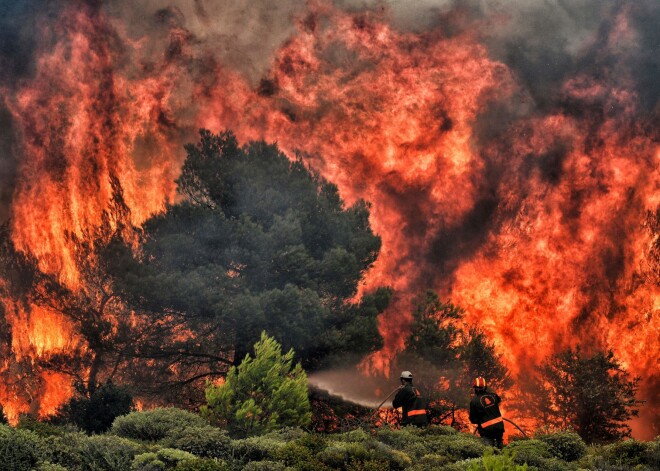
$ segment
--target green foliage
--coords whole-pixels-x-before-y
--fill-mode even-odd
[[[434,471],[442,468],[442,467],[450,462],[450,459],[446,456],[434,454],[427,454],[414,461],[414,464],[411,468],[411,470],[416,471]]]
[[[285,442],[271,438],[263,437],[251,437],[244,439],[232,440],[233,456],[245,462],[254,461],[260,461],[266,459],[273,458],[277,452],[277,450],[285,445]]]
[[[36,466],[40,455],[40,444],[38,436],[33,432],[26,430],[18,430],[6,425],[0,425],[0,462],[3,470],[12,471],[23,471],[31,469]]]
[[[327,357],[350,351],[358,356],[376,349],[383,343],[377,328],[377,316],[387,305],[391,292],[383,289],[364,297],[360,304],[351,303],[363,274],[376,260],[382,242],[369,227],[369,207],[363,200],[346,209],[336,187],[310,171],[300,159],[293,162],[274,145],[254,141],[241,147],[230,131],[216,135],[201,130],[199,143],[186,146],[187,156],[177,183],[183,200],[145,222],[141,257],[116,268],[121,277],[121,289],[136,308],[154,313],[169,312],[184,320],[185,327],[205,335],[202,344],[195,339],[175,341],[167,351],[195,353],[180,364],[192,369],[204,366],[209,373],[223,372],[227,362],[239,363],[265,329],[288,349],[293,347],[310,366],[319,366]]]
[[[538,390],[536,395],[547,399],[533,403],[536,407],[535,415],[544,419],[549,425],[562,429],[572,428],[588,443],[603,443],[630,436],[630,427],[626,424],[633,416],[637,416],[639,403],[635,398],[639,378],[630,379],[628,374],[614,357],[613,352],[597,352],[590,356],[582,353],[579,348],[575,350],[570,349],[552,356],[541,367],[541,377],[535,386]]]
[[[213,459],[207,458],[201,459],[187,460],[178,463],[174,471],[230,471],[230,467],[227,463]]]
[[[206,389],[207,406],[202,411],[212,422],[227,426],[232,434],[238,436],[246,436],[264,433],[285,426],[307,425],[311,420],[311,409],[307,388],[307,376],[300,364],[293,366],[294,350],[282,355],[281,347],[274,338],[268,336],[263,332],[260,341],[254,345],[255,357],[248,355],[238,367],[231,367],[224,384],[217,386],[209,384]]]
[[[318,460],[331,467],[338,467],[343,462],[350,463],[353,469],[404,469],[413,463],[407,455],[386,445],[363,433],[361,434],[356,431],[340,437],[348,441],[334,441],[327,444],[329,445],[317,454]]]
[[[564,431],[550,434],[537,435],[535,438],[548,444],[551,454],[555,457],[567,461],[575,461],[580,459],[587,451],[587,446],[580,436],[573,432]]]
[[[205,420],[198,415],[181,409],[173,408],[158,408],[152,410],[136,412],[132,412],[127,415],[119,417],[115,420],[112,426],[111,432],[119,436],[133,439],[151,441],[157,441],[163,439],[176,430],[188,427],[201,426],[207,425]]]
[[[242,471],[283,471],[287,468],[284,464],[276,461],[266,460],[262,461],[255,461],[247,463],[246,465],[242,467]]]
[[[72,398],[58,410],[57,423],[72,423],[88,433],[100,433],[108,431],[117,417],[127,414],[133,409],[133,399],[126,389],[116,385],[109,381],[96,388],[89,396],[83,395]]]
[[[23,430],[29,430],[35,433],[41,437],[62,435],[68,432],[77,430],[77,428],[73,426],[62,426],[54,425],[51,423],[39,420],[30,415],[24,414],[19,417],[17,428]]]
[[[69,471],[67,468],[58,464],[54,464],[49,462],[42,462],[37,466],[36,471]]]
[[[190,453],[181,450],[169,448],[162,448],[154,452],[148,452],[136,456],[131,465],[131,469],[135,471],[153,471],[171,469],[178,469],[179,465],[188,462],[193,463],[200,460]]]
[[[527,471],[528,468],[527,463],[521,466],[516,464],[512,458],[510,451],[499,455],[494,455],[489,449],[483,457],[481,461],[474,462],[470,464],[469,471]]]
[[[618,442],[608,445],[603,448],[603,457],[611,464],[633,467],[638,465],[645,464],[645,458],[650,448],[650,444],[632,439]]]
[[[83,469],[110,471],[124,471],[130,468],[131,463],[134,457],[140,450],[140,446],[132,441],[118,437],[109,435],[90,436],[85,442],[85,445],[82,450],[83,464]]]
[[[551,458],[550,446],[546,443],[540,440],[532,439],[527,440],[519,440],[511,443],[506,447],[507,451],[511,453],[515,462],[519,464],[527,464],[530,466],[540,467],[542,469],[547,460]]]
[[[461,434],[451,435],[435,437],[425,442],[432,453],[445,455],[454,461],[472,458],[481,457],[489,447],[484,444],[479,438],[472,435]]]
[[[226,431],[208,425],[206,426],[194,426],[173,430],[162,442],[165,446],[186,451],[200,457],[219,458],[227,458],[231,453],[231,443]]]

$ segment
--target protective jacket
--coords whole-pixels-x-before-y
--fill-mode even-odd
[[[392,403],[394,408],[402,407],[402,425],[409,425],[424,426],[428,425],[427,412],[427,403],[426,399],[422,397],[418,389],[413,387],[412,383],[406,383],[397,393],[394,398]]]
[[[496,393],[491,392],[485,391],[477,391],[474,397],[471,399],[469,417],[471,423],[478,425],[478,430],[481,436],[492,437],[503,434],[504,430],[504,422],[499,408],[500,398]]]

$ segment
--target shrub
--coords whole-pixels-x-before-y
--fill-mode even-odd
[[[205,390],[207,405],[201,410],[213,423],[226,424],[233,436],[247,436],[264,433],[285,426],[306,426],[311,420],[311,408],[308,395],[307,375],[300,364],[293,365],[294,352],[292,348],[287,354],[282,354],[282,347],[275,339],[262,332],[261,339],[254,345],[255,357],[247,355],[238,367],[232,367],[229,371],[224,384],[217,386],[209,383]]]
[[[168,469],[173,469],[179,464],[188,461],[195,461],[196,457],[190,453],[180,450],[169,448],[162,448],[155,452],[149,452],[141,454],[135,457],[131,465],[131,469],[135,471],[152,471]]]
[[[546,443],[542,441],[534,439],[527,440],[519,440],[511,443],[505,448],[510,452],[515,462],[519,464],[527,464],[530,466],[540,467],[542,469],[545,462],[552,457],[550,450],[550,446]]]
[[[511,452],[508,451],[499,455],[494,455],[491,450],[488,450],[481,460],[472,462],[468,468],[468,471],[527,471],[528,469],[527,464],[521,465],[517,465],[511,457]]]
[[[65,467],[60,465],[48,462],[42,462],[37,466],[36,471],[67,471],[69,470]]]
[[[327,445],[326,441],[321,435],[315,434],[306,434],[295,441],[297,443],[309,450],[315,454],[319,452],[324,449]]]
[[[412,464],[411,459],[404,453],[392,449],[383,443],[370,439],[369,441],[355,442],[337,442],[329,444],[326,448],[317,454],[317,458],[326,465],[333,467],[341,467],[343,463],[350,463],[354,470],[361,466],[365,466],[370,468],[384,466],[384,469],[404,469]]]
[[[74,469],[80,469],[82,466],[82,450],[89,437],[82,433],[68,433],[59,436],[53,435],[42,438],[42,451],[41,456],[44,461]]]
[[[162,439],[179,429],[194,426],[204,426],[206,423],[203,418],[196,414],[181,409],[173,408],[158,408],[149,411],[133,412],[115,419],[111,431],[118,436],[140,440],[153,441],[157,441]]]
[[[165,469],[165,465],[162,461],[158,460],[156,453],[152,452],[148,452],[136,456],[133,461],[131,465],[131,469],[135,471],[159,471]]]
[[[378,430],[376,434],[377,439],[386,444],[398,450],[403,450],[421,442],[419,433],[413,433],[413,427],[406,427],[400,430],[384,429]]]
[[[131,464],[134,458],[140,451],[140,446],[132,441],[115,436],[101,435],[96,436],[86,437],[86,440],[79,442],[79,455],[82,469],[97,471],[125,471],[131,468]],[[66,466],[66,463],[57,463]]]
[[[457,430],[449,426],[441,425],[431,425],[425,428],[420,429],[420,434],[424,436],[449,435],[455,435],[459,433]],[[411,427],[407,427],[407,429],[411,429]]]
[[[633,467],[644,463],[644,459],[650,447],[648,443],[632,439],[618,442],[603,447],[603,456],[608,463]]]
[[[167,447],[179,449],[193,454],[200,457],[219,458],[225,458],[231,455],[231,442],[226,432],[215,427],[207,425],[205,426],[194,426],[176,430],[169,436],[164,439],[162,443]]]
[[[458,434],[456,435],[447,435],[430,437],[424,441],[425,446],[429,449],[432,454],[446,455],[453,461],[464,460],[470,458],[474,458],[481,457],[488,448],[479,438],[472,435],[464,434]]]
[[[177,464],[175,471],[229,471],[230,467],[223,461],[207,458],[196,459],[183,461]]]
[[[660,469],[660,436],[653,441],[647,444],[647,450],[644,456],[644,461],[647,465],[653,469]]]
[[[481,458],[477,459],[478,458],[472,458],[470,459],[462,460],[457,462],[445,465],[438,469],[441,471],[468,471],[471,465],[476,462],[481,462]]]
[[[129,413],[133,408],[133,399],[126,389],[115,385],[111,381],[97,387],[90,396],[83,395],[72,398],[60,408],[55,419],[57,423],[72,423],[89,433],[101,433],[107,431],[112,425],[115,418]]]
[[[313,459],[313,455],[311,451],[298,443],[291,442],[285,444],[274,453],[274,458],[278,461],[284,462],[288,466],[295,466],[301,463],[310,461]]]
[[[33,432],[26,430],[18,430],[6,425],[0,425],[0,463],[2,463],[2,469],[6,471],[19,471],[30,470],[36,466],[39,458],[40,450],[40,442],[38,436]]]
[[[449,458],[442,455],[430,454],[422,457],[417,460],[411,469],[415,471],[434,471],[449,463]]]
[[[253,437],[232,441],[233,455],[246,462],[251,461],[259,461],[271,458],[273,458],[278,450],[285,445],[285,442],[279,441],[271,438],[261,437]]]
[[[286,467],[284,464],[274,461],[265,460],[267,461],[256,461],[247,463],[242,469],[244,471],[284,471]]]
[[[549,445],[549,451],[554,456],[565,461],[574,461],[578,460],[586,453],[587,447],[585,443],[579,435],[573,432],[564,431],[562,432],[537,436],[536,438]]]
[[[19,421],[16,428],[23,430],[29,430],[35,433],[41,437],[61,435],[65,434],[66,432],[75,430],[75,427],[68,428],[62,427],[46,422],[41,421],[29,415],[25,414],[19,417]]]

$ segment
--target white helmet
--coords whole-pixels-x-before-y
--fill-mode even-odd
[[[400,377],[401,379],[412,380],[413,378],[413,376],[411,372],[409,371],[402,371]]]

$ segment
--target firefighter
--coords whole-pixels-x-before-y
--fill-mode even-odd
[[[487,390],[486,380],[482,377],[478,377],[474,381],[473,385],[475,394],[470,403],[470,409],[469,416],[470,422],[477,425],[477,430],[481,436],[497,446],[499,448],[503,447],[504,422],[499,408],[500,398],[496,393]]]
[[[426,401],[421,395],[418,389],[414,387],[412,383],[413,379],[412,373],[408,371],[403,371],[400,376],[401,387],[393,399],[392,404],[394,408],[402,407],[402,426],[412,425],[420,427],[428,426],[428,422],[426,406]]]

